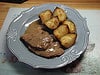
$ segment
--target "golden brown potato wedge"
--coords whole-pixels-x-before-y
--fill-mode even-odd
[[[66,14],[64,10],[58,7],[56,7],[53,13],[53,16],[57,16],[60,22],[63,22],[66,18],[67,17]]]
[[[47,21],[52,17],[52,13],[51,10],[46,10],[42,12],[39,14],[40,19],[41,19],[43,25],[46,21]]]
[[[66,25],[60,25],[58,28],[53,31],[53,33],[56,37],[57,38],[59,39],[63,36],[68,33],[68,29]]]
[[[68,26],[70,34],[71,33],[75,33],[76,32],[76,28],[74,23],[68,20],[66,20],[62,23],[65,24]]]
[[[75,43],[77,35],[75,34],[66,34],[65,36],[61,37],[60,41],[61,43],[65,48],[69,48],[70,47]]]
[[[48,28],[52,29],[56,29],[59,25],[59,21],[57,17],[52,17],[51,19],[45,22],[45,24]]]

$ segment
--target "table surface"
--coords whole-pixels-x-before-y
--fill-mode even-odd
[[[39,74],[44,75],[44,74],[49,75],[86,75],[84,74],[89,75],[99,75],[100,73],[100,60],[98,60],[100,57],[100,44],[99,46],[100,42],[99,43],[100,39],[100,38],[97,37],[100,37],[100,35],[98,35],[100,30],[100,21],[99,23],[100,15],[100,10],[85,10],[77,9],[81,15],[85,18],[86,18],[87,22],[87,26],[88,26],[90,32],[89,43],[89,44],[85,53],[81,59],[82,60],[76,60],[76,63],[74,62],[76,65],[77,66],[70,67],[66,66],[65,68],[53,70],[44,70],[46,71],[40,70],[35,70],[31,68],[30,67],[30,66],[23,64],[19,62],[15,62],[16,60],[14,59],[16,59],[9,50],[8,48],[5,39],[6,41],[6,36],[7,30],[11,22],[20,12],[25,10],[29,8],[10,8],[8,12],[7,17],[6,17],[2,28],[0,32],[1,33],[0,40],[0,75],[8,75],[6,74],[11,75],[31,75],[35,74],[36,75],[41,75]],[[71,73],[70,74],[66,73],[66,71]]]
[[[100,9],[100,0],[40,0],[42,1],[38,0],[29,0],[21,4],[12,3],[0,2],[0,30],[2,26],[6,16],[9,9],[9,8],[13,7],[17,7],[21,8],[19,7],[24,8],[29,8],[33,6],[39,5],[47,3],[58,3],[62,4],[67,5],[76,9],[94,9],[92,10],[96,9]]]
[[[97,10],[93,12],[92,10],[99,9],[100,10],[100,0],[85,0],[83,1],[83,0],[82,1],[79,1],[79,0],[71,0],[69,1],[69,0],[66,1],[65,0],[51,0],[51,2],[53,2],[53,3],[60,3],[60,4],[64,4],[69,6],[75,8],[75,9],[85,9],[86,11],[83,10],[83,11],[81,10],[81,12],[80,13],[82,13],[83,17],[87,17],[88,25],[89,26],[89,30],[91,31],[90,37],[92,37],[90,39],[92,43],[97,43],[95,44],[95,49],[93,51],[88,52],[87,54],[89,54],[85,58],[87,60],[87,62],[85,61],[85,64],[84,65],[85,65],[85,69],[83,68],[84,72],[89,73],[92,72],[93,73],[94,72],[94,73],[97,72],[96,74],[93,75],[97,75],[97,73],[99,73],[98,75],[100,74],[100,71],[99,70],[100,70],[100,66],[98,66],[100,61],[100,60],[96,60],[100,58],[99,55],[100,55],[100,50],[99,49],[100,49],[99,43],[100,39],[96,37],[100,37],[100,35],[98,35],[99,34],[100,26],[99,25],[100,14],[99,13],[100,13],[100,11]],[[15,7],[16,8],[17,7],[17,8],[29,8],[33,6],[40,5],[45,3],[50,3],[49,0],[41,0],[41,1],[38,1],[38,0],[33,0],[33,1],[31,0],[29,0],[21,4],[14,4],[14,3],[4,3],[4,2],[0,2],[0,30],[3,24],[8,12],[9,8],[12,8],[13,7],[14,8]],[[32,72],[29,71],[27,68],[27,67],[23,70],[23,67],[25,67],[25,65],[22,67],[22,64],[19,65],[19,63],[15,64],[13,67],[11,64],[9,65],[9,62],[8,65],[6,63],[0,64],[0,68],[2,69],[0,71],[2,71],[3,74],[0,74],[0,75],[6,75],[9,74],[10,75],[12,74],[12,75],[15,75],[15,72],[17,72],[16,69],[14,67],[18,66],[17,70],[18,69],[19,72],[18,73],[21,72],[21,74],[20,74],[21,75],[21,74],[24,74],[24,75],[29,75],[30,73],[33,73],[34,71],[32,70]],[[12,69],[15,69],[14,72],[12,73]],[[35,73],[41,72],[40,71],[35,71]],[[44,72],[42,72],[42,75],[44,75]],[[49,72],[51,75],[53,72]],[[58,72],[59,75],[63,75]],[[86,10],[87,9],[91,11],[88,11]],[[20,68],[20,65],[21,65],[22,68]],[[6,22],[9,21],[8,19]],[[92,12],[91,15],[90,12]],[[92,10],[90,10],[91,8]],[[15,10],[14,12],[16,12]],[[3,29],[5,31],[5,29]],[[87,60],[88,58],[89,60]],[[94,61],[96,61],[95,63]],[[18,75],[17,73],[16,75]],[[98,64],[98,65],[95,64]],[[83,64],[82,67],[83,67]],[[94,20],[96,20],[94,21]],[[0,41],[0,42],[2,42]],[[7,66],[9,66],[7,67]],[[9,69],[10,68],[10,70]],[[87,69],[89,69],[87,70]],[[38,75],[40,75],[38,74]],[[9,18],[10,19],[10,18]],[[8,24],[8,23],[7,23]],[[6,25],[7,26],[7,25]],[[1,48],[1,47],[0,47]],[[2,62],[1,62],[2,63]],[[13,64],[13,63],[12,63]],[[19,65],[19,66],[18,65]],[[87,65],[88,65],[88,66]],[[92,66],[91,66],[92,65]],[[23,71],[22,71],[23,70]],[[27,72],[28,71],[28,72]],[[1,73],[1,72],[0,72]],[[47,72],[46,72],[47,73]],[[46,74],[47,75],[47,74]],[[84,74],[83,75],[84,75]]]

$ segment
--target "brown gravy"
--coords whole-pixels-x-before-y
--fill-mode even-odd
[[[38,55],[45,57],[51,57],[58,56],[64,53],[64,51],[60,46],[59,42],[57,41],[54,42],[54,38],[52,37],[51,36],[47,31],[43,30],[45,27],[42,26],[44,25],[39,24],[39,21],[36,21],[31,24],[29,26],[25,32],[24,35],[21,36],[21,39],[25,42],[23,43],[27,43],[27,45],[28,49]]]

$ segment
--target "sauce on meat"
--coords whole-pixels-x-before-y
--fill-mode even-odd
[[[36,21],[34,22],[30,25],[29,26],[26,30],[24,34],[24,35],[21,36],[21,39],[25,42],[23,43],[27,43],[27,45],[28,49],[35,53],[35,54],[45,57],[51,57],[58,56],[64,53],[64,51],[60,46],[59,42],[55,41],[55,43],[53,37],[51,37],[51,36],[47,31],[43,30],[43,26],[39,24],[39,21]]]

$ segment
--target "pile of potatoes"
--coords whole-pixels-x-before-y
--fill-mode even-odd
[[[49,28],[49,29],[53,30],[53,33],[56,38],[60,41],[61,45],[65,47],[65,48],[69,48],[70,47],[75,43],[77,35],[76,32],[76,28],[74,23],[70,20],[68,20],[67,15],[64,10],[58,7],[56,7],[52,13],[51,10],[46,10],[40,13],[39,16],[41,20],[42,24],[43,24]]]

